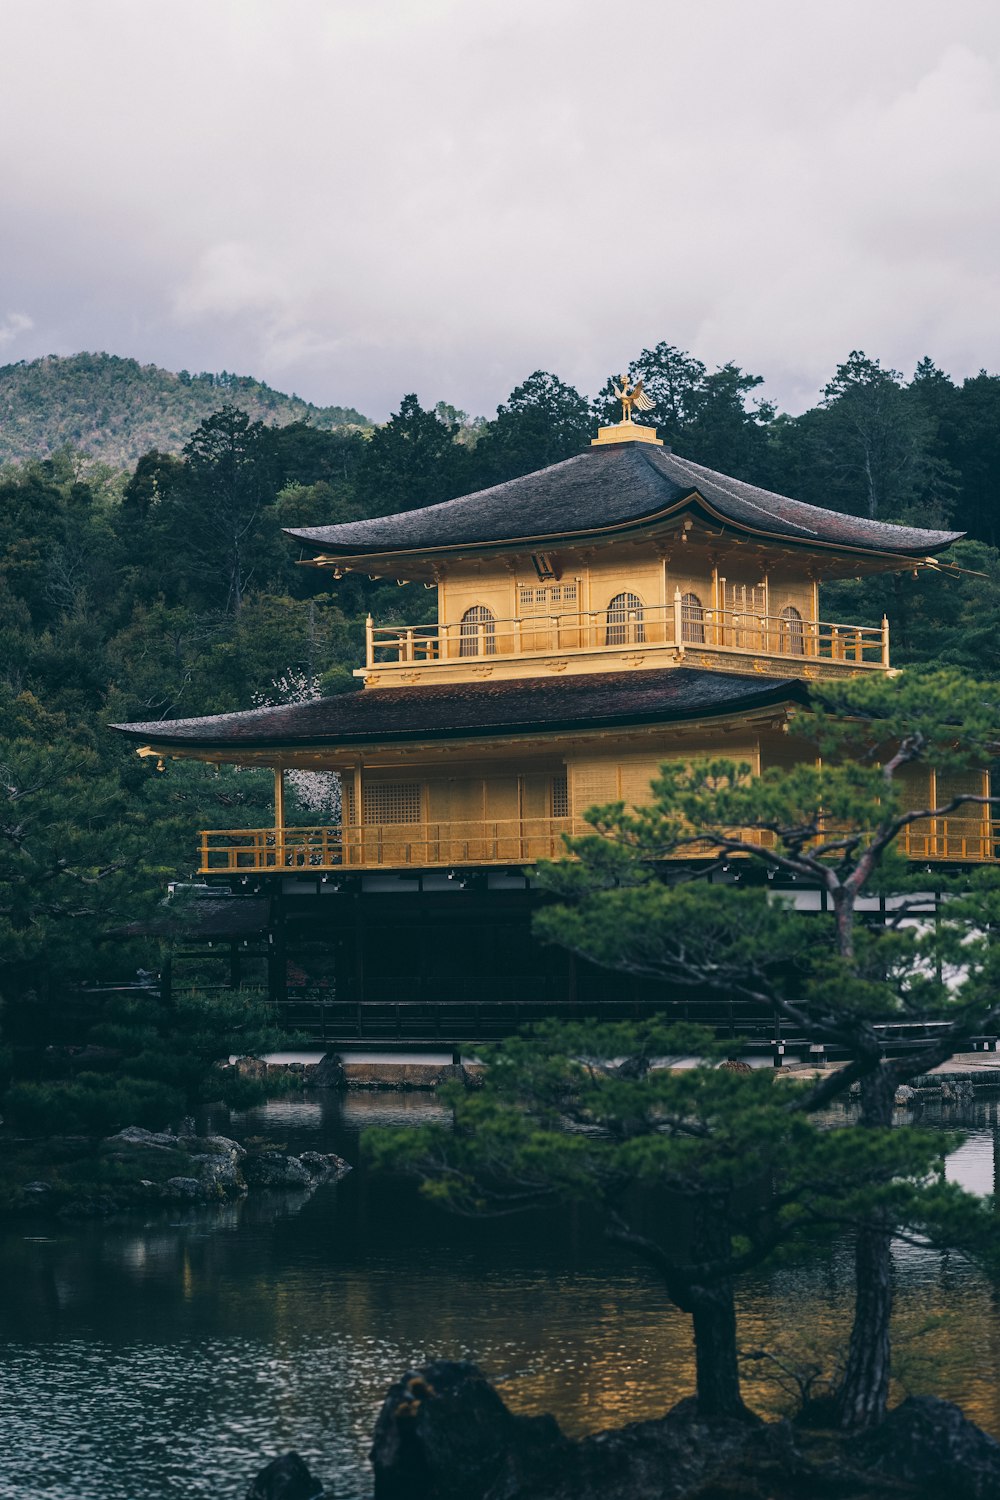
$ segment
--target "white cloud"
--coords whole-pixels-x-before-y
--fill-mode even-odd
[[[0,320],[0,349],[4,349],[8,345],[16,341],[20,336],[33,328],[33,321],[28,315],[18,312],[11,312]]]

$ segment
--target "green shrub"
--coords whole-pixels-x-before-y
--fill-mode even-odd
[[[3,1102],[4,1115],[11,1125],[31,1135],[83,1134],[98,1135],[111,1133],[132,1123],[152,1129],[161,1128],[184,1113],[184,1094],[161,1083],[128,1077],[113,1079],[93,1074],[82,1074],[77,1080],[45,1083],[19,1082],[8,1089]]]

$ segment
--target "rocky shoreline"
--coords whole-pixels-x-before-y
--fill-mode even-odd
[[[439,1360],[403,1375],[389,1390],[376,1422],[371,1453],[374,1500],[891,1500],[996,1500],[1000,1493],[1000,1444],[965,1418],[959,1407],[933,1397],[908,1397],[878,1428],[852,1435],[781,1421],[700,1420],[692,1401],[683,1401],[661,1418],[573,1440],[565,1436],[552,1416],[524,1417],[512,1413],[479,1369],[471,1363]],[[252,1481],[245,1500],[333,1500],[335,1488],[324,1488],[299,1455],[290,1452],[270,1462]]]
[[[196,1136],[131,1126],[98,1142],[73,1137],[51,1138],[44,1143],[54,1171],[9,1190],[7,1207],[13,1211],[54,1213],[62,1217],[100,1217],[131,1208],[171,1203],[214,1205],[239,1200],[258,1190],[310,1191],[322,1183],[336,1182],[352,1168],[337,1154],[306,1151],[293,1155],[268,1145],[244,1144],[222,1135]]]

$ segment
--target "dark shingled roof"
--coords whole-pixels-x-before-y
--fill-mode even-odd
[[[739,528],[807,543],[908,555],[933,553],[961,537],[964,533],[902,527],[809,505],[728,477],[651,444],[633,443],[595,448],[550,467],[464,497],[402,513],[334,526],[289,530],[287,534],[314,549],[341,555],[411,552],[518,541],[541,541],[633,525],[681,508],[697,492],[715,513]]]
[[[667,669],[411,687],[370,689],[309,702],[199,718],[111,726],[132,737],[168,749],[170,745],[223,751],[315,746],[333,747],[421,739],[444,739],[484,734],[496,735],[676,721],[747,710],[806,697],[804,685],[796,679],[756,677],[682,667]]]

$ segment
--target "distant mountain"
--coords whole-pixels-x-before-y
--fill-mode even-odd
[[[256,419],[280,425],[302,420],[322,429],[372,425],[352,407],[321,407],[276,391],[252,378],[227,374],[175,372],[108,354],[82,353],[66,357],[52,356],[0,367],[0,463],[47,457],[60,448],[71,447],[117,466],[127,466],[150,449],[178,453],[197,424],[225,404],[235,405]]]

